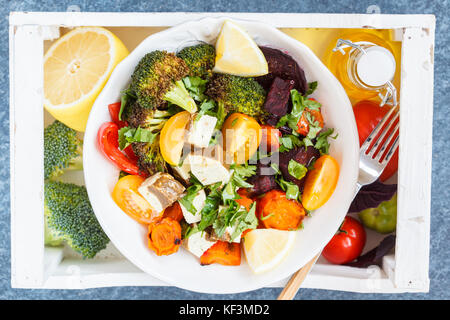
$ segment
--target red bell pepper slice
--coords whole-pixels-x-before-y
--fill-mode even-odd
[[[140,175],[136,160],[132,160],[120,151],[118,141],[118,132],[119,128],[117,124],[113,122],[106,122],[100,127],[98,132],[97,137],[98,146],[108,159],[109,159],[114,163],[122,170],[130,174],[135,175]]]
[[[125,121],[123,121],[119,120],[119,114],[121,107],[121,102],[117,102],[117,103],[110,104],[108,105],[108,109],[110,114],[111,120],[118,125],[119,129],[123,127],[129,126],[127,125],[129,124]]]

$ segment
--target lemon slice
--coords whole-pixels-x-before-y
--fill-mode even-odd
[[[219,73],[224,73],[247,77],[254,76],[261,76],[268,73],[268,65],[263,53],[253,39],[241,27],[230,21],[225,21],[222,28],[216,43],[216,56],[215,65],[212,71]]]
[[[130,53],[120,40],[112,32],[100,27],[80,27],[69,32],[60,38],[49,48],[44,57],[44,106],[49,113],[68,126],[78,131],[84,131],[90,110],[96,98],[104,86],[115,66]]]
[[[247,262],[254,273],[258,274],[269,271],[281,263],[284,258],[286,257],[293,245],[295,239],[296,233],[295,231],[288,231],[272,229],[256,229],[247,233],[244,238],[244,250]]]

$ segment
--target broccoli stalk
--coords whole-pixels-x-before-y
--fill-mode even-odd
[[[44,179],[55,178],[61,175],[68,170],[82,170],[83,166],[82,161],[82,142],[79,138],[78,140],[76,131],[70,128],[58,121],[54,121],[53,123],[44,129]]]
[[[109,240],[97,220],[90,203],[87,192],[85,187],[73,184],[53,181],[46,181],[44,191],[44,205],[46,229],[45,242],[48,245],[59,245],[63,241],[74,250],[79,253],[85,258],[92,258],[101,250],[105,248]]]
[[[183,80],[177,80],[175,84],[171,90],[167,91],[163,99],[179,106],[188,111],[192,113],[196,112],[197,106],[193,99],[189,94],[182,81]]]

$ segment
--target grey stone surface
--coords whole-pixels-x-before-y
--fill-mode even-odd
[[[0,39],[3,44],[0,48],[0,80],[0,118],[3,119],[0,123],[0,195],[0,292],[0,299],[228,299],[275,299],[280,292],[279,288],[267,288],[241,294],[225,295],[210,295],[196,293],[171,287],[121,287],[81,290],[26,290],[12,289],[10,283],[10,206],[9,183],[9,116],[8,17],[10,11],[57,11],[76,10],[77,6],[83,11],[171,12],[176,11],[201,12],[205,11],[218,12],[292,12],[315,13],[366,13],[369,7],[369,13],[378,12],[396,14],[435,14],[437,21],[436,32],[433,140],[432,199],[431,212],[430,293],[408,294],[360,294],[337,291],[303,289],[297,294],[296,299],[450,299],[449,225],[450,209],[450,170],[449,166],[450,148],[446,145],[450,139],[448,120],[450,116],[450,93],[448,79],[450,71],[449,48],[449,2],[445,0],[432,1],[418,0],[403,0],[391,1],[383,0],[337,1],[333,0],[301,1],[236,0],[194,1],[161,0],[145,1],[106,0],[94,1],[85,0],[43,1],[34,0],[18,1],[8,1],[0,0]]]

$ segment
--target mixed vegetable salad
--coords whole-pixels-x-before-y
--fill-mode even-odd
[[[267,73],[252,77],[214,71],[218,56],[214,45],[203,43],[183,48],[177,53],[158,50],[147,53],[135,67],[129,87],[122,91],[122,101],[109,105],[111,121],[105,123],[98,129],[98,145],[106,157],[116,164],[121,173],[112,193],[113,200],[127,215],[148,228],[148,248],[158,255],[175,254],[181,245],[200,259],[201,264],[239,265],[241,261],[241,246],[247,234],[256,229],[272,229],[291,232],[302,228],[304,219],[328,200],[334,191],[339,175],[339,165],[329,153],[329,138],[337,138],[332,128],[326,128],[321,112],[321,104],[310,96],[318,86],[318,82],[307,83],[303,70],[293,58],[283,51],[267,47],[258,47],[267,64]]]

